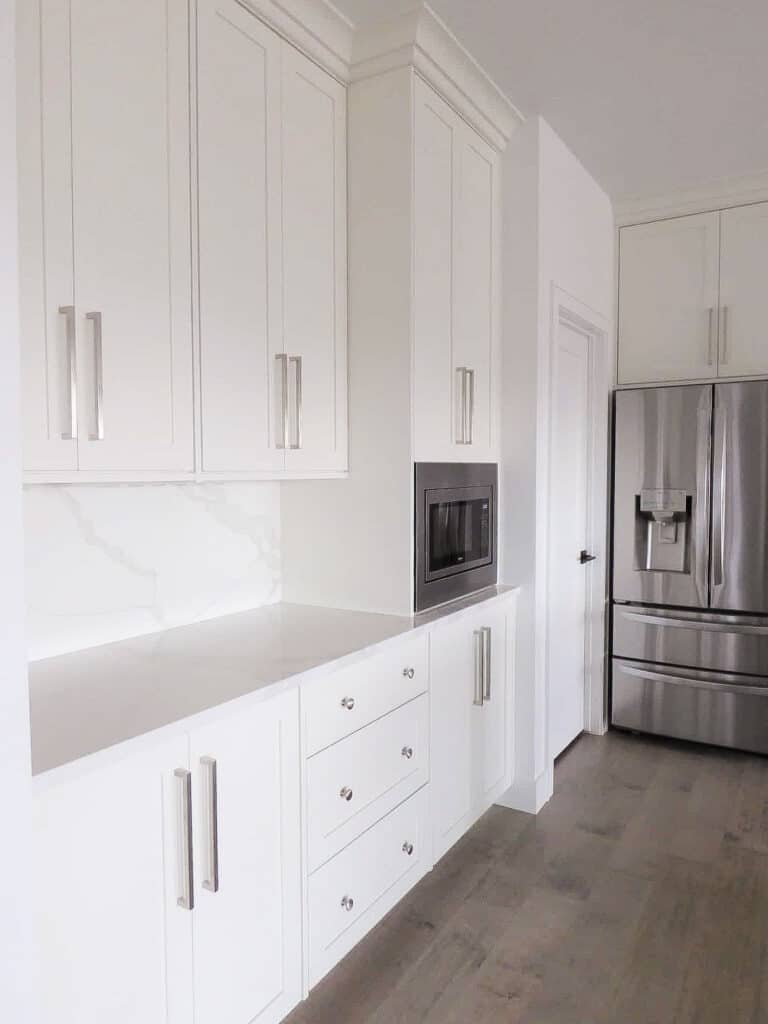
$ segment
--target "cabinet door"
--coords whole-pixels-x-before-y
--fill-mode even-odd
[[[193,469],[190,213],[189,25],[187,0],[138,0],[127,5],[119,0],[59,0],[71,10],[71,119],[76,327],[78,338],[79,465],[81,470],[128,472],[185,472]]]
[[[652,224],[622,228],[620,234],[619,296],[619,384],[710,378],[717,374],[716,356],[718,289],[718,213],[713,213],[672,219]]]
[[[59,0],[45,0],[17,5],[18,143],[19,277],[24,465],[26,471],[75,471],[77,467],[77,419],[73,256],[68,7]]]
[[[35,797],[36,920],[40,944],[43,1019],[65,1024],[187,1024],[191,1019],[192,914],[177,903],[182,888],[179,819],[179,782],[173,771],[188,764],[187,742],[184,738],[171,740],[114,763],[97,765],[81,775],[52,783],[40,777]]]
[[[414,87],[415,116],[414,245],[414,400],[413,404],[415,455],[417,461],[447,461],[466,457],[467,448],[458,444],[462,431],[460,398],[463,380],[460,359],[454,335],[453,299],[455,240],[456,226],[454,218],[455,197],[459,189],[458,164],[461,135],[459,117],[418,77]]]
[[[431,769],[430,788],[434,835],[434,859],[440,858],[471,824],[474,794],[473,773],[473,719],[482,713],[482,708],[474,702],[480,697],[475,682],[474,636],[469,619],[463,617],[435,629],[430,638]]]
[[[294,473],[334,471],[347,469],[346,208],[346,88],[288,44],[282,44],[282,185],[283,303],[284,331],[281,351],[288,357],[287,367],[276,366],[275,385],[286,417],[287,471]]]
[[[198,6],[198,141],[200,316],[202,435],[202,469],[214,472],[281,471],[284,465],[284,452],[278,448],[278,426],[270,383],[281,342],[280,105],[280,71],[281,39],[235,0],[201,0]]]
[[[487,808],[511,783],[509,740],[509,723],[507,647],[507,622],[504,609],[496,607],[489,610],[474,620],[473,632],[478,628],[482,631],[486,654],[489,658],[485,671],[482,709],[473,716],[472,749],[471,756],[473,801],[477,814]]]
[[[455,362],[469,370],[465,377],[467,411],[466,415],[465,458],[475,462],[496,458],[498,402],[496,396],[499,382],[498,349],[499,314],[498,305],[498,273],[500,261],[500,159],[498,153],[466,125],[462,124],[460,134],[460,185],[456,198],[456,241],[453,303]]]
[[[301,909],[298,696],[295,692],[268,701],[238,715],[195,731],[191,737],[191,756],[195,793],[196,859],[194,941],[195,1024],[244,1024],[280,1021],[301,998]]]
[[[768,322],[765,309],[765,293],[768,282],[768,202],[721,211],[719,376],[761,375],[768,373]]]

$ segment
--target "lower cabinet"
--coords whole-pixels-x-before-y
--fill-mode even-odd
[[[39,778],[35,804],[37,911],[42,963],[44,1018],[65,1024],[251,1024],[277,1024],[301,998],[301,910],[298,700],[293,692],[116,761],[98,761],[80,771]]]
[[[431,777],[431,796],[434,858],[440,858],[512,782],[512,731],[511,727],[512,667],[507,644],[513,635],[513,604],[505,604],[470,612],[437,626],[430,635]]]

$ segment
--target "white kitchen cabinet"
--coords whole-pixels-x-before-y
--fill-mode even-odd
[[[37,920],[40,935],[45,1018],[68,1024],[191,1024],[277,1024],[301,998],[301,902],[298,696],[293,691],[121,759],[103,761],[74,775],[39,779],[35,810],[36,836]]]
[[[660,382],[716,377],[717,370],[719,220],[717,213],[708,213],[624,228],[620,230],[619,262],[619,341],[618,378],[620,384]]]
[[[431,799],[435,859],[441,857],[450,847],[512,782],[511,720],[512,668],[508,654],[508,632],[514,628],[513,611],[498,606],[468,613],[437,626],[430,636],[431,692]]]
[[[198,104],[202,470],[210,474],[298,475],[344,471],[347,466],[346,265],[346,88],[281,38],[235,0],[201,0],[198,16]]]
[[[193,774],[195,848],[195,906],[193,914],[195,1024],[277,1024],[301,998],[301,902],[298,696],[295,691],[193,731],[190,740],[191,769]]]
[[[42,0],[42,4],[20,4],[20,158],[21,317],[26,470],[38,474],[144,474],[182,474],[193,471],[189,136],[190,132],[188,3],[178,0],[159,5],[149,0],[127,5],[111,0]]]
[[[414,437],[416,461],[480,461],[494,459],[497,442],[498,388],[498,298],[500,191],[499,154],[420,78],[414,80],[415,125],[414,148],[415,175],[414,194]]]
[[[721,211],[719,354],[719,376],[768,375],[768,329],[765,311],[765,297],[768,262],[768,202]]]
[[[63,1024],[187,1024],[191,1021],[192,915],[176,903],[182,891],[178,803],[180,786],[173,770],[187,767],[187,738],[180,737],[157,744],[138,754],[85,768],[81,773],[56,779],[38,778],[34,804],[36,929],[39,942],[42,1010],[43,1019]]]

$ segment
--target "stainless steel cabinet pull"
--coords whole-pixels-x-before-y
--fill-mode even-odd
[[[191,774],[187,769],[177,768],[174,773],[177,783],[178,816],[177,821],[178,851],[178,869],[180,885],[180,893],[177,897],[177,906],[191,911],[194,907],[194,890],[191,797]]]
[[[715,351],[714,336],[714,307],[709,307],[708,312],[708,345],[707,366],[714,366],[714,355]]]
[[[407,841],[402,845],[402,850],[406,855],[411,856],[414,851],[414,845]]]
[[[67,371],[69,398],[68,412],[69,430],[61,434],[62,440],[76,440],[78,433],[77,408],[77,372],[75,326],[75,306],[59,306],[58,312],[65,317],[66,329]]]
[[[719,362],[723,365],[728,364],[728,305],[721,306],[721,328],[720,333]]]
[[[354,907],[354,900],[352,897],[345,895],[341,901],[341,906],[345,911],[350,912]]]
[[[414,752],[412,746],[404,746],[401,751],[401,755],[408,760],[412,759]]]
[[[341,707],[345,709],[350,711],[354,709],[355,705],[355,697],[344,697],[341,701]]]
[[[474,645],[474,693],[473,704],[476,706],[483,706],[484,680],[484,638],[482,629],[474,631],[473,635]]]
[[[415,675],[415,670],[411,667],[407,667],[403,669],[402,674],[405,677],[409,679],[413,679]]]
[[[353,791],[350,787],[344,786],[340,791],[340,797],[347,802],[351,802],[353,795]]]
[[[473,444],[473,429],[475,398],[475,372],[472,368],[465,371],[467,379],[466,395],[467,397],[467,407],[466,420],[468,425],[464,443],[469,445]]]
[[[205,798],[206,832],[207,874],[202,883],[204,889],[214,893],[219,891],[218,819],[218,802],[217,763],[215,759],[207,756],[201,758],[200,762],[205,771]]]
[[[302,357],[298,356],[291,356],[287,361],[295,367],[295,421],[296,431],[295,435],[296,441],[290,444],[291,449],[297,450],[302,448],[302,423],[303,413],[302,390]]]
[[[456,425],[455,444],[465,444],[467,427],[466,420],[466,368],[462,367],[457,367],[455,372],[456,374],[456,388],[457,392],[456,403]]]
[[[484,701],[491,701],[491,649],[492,629],[489,627],[482,627],[483,641],[483,661],[484,683]]]
[[[287,449],[289,442],[289,406],[288,383],[288,357],[286,353],[276,354],[275,359],[280,376],[280,389],[281,403],[280,426],[280,438],[276,445],[279,450]]]
[[[103,398],[103,355],[102,332],[102,312],[95,311],[86,313],[85,318],[93,322],[94,344],[94,375],[95,417],[96,429],[95,433],[90,435],[90,441],[104,441]]]

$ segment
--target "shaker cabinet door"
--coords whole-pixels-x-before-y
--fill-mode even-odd
[[[235,0],[200,0],[198,7],[198,143],[200,322],[202,429],[202,469],[207,472],[280,472],[285,464],[280,442],[279,396],[270,385],[276,373],[276,358],[282,343],[280,205],[280,77],[281,39]]]
[[[618,379],[620,384],[644,383],[711,378],[717,375],[719,214],[706,213],[620,229],[619,253],[619,334]]]
[[[173,774],[177,768],[184,772],[188,758],[186,738],[180,737],[108,764],[87,769],[81,774],[58,781],[37,780],[34,802],[35,856],[35,921],[40,944],[42,1019],[63,1024],[188,1024],[191,1020],[192,911],[178,903],[185,898],[184,860],[187,850],[182,806],[184,781]]]
[[[719,374],[722,377],[768,374],[768,319],[765,308],[765,294],[768,283],[768,202],[721,211]]]

